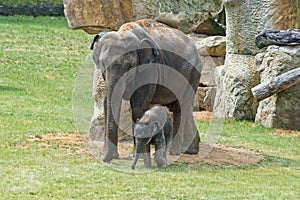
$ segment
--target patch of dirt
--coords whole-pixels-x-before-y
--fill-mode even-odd
[[[174,162],[177,163],[185,163],[196,164],[205,163],[213,165],[222,165],[227,163],[230,164],[241,166],[242,165],[247,165],[254,164],[262,160],[264,157],[263,155],[249,150],[247,149],[232,147],[224,145],[218,144],[213,144],[209,145],[202,145],[200,148],[200,152],[196,155],[191,155],[185,154],[181,155],[179,159]],[[171,159],[172,161],[172,156]]]
[[[211,121],[215,119],[217,118],[215,118],[213,113],[208,111],[202,111],[200,112],[193,112],[194,119],[196,120],[207,121]]]
[[[169,163],[186,163],[195,165],[203,163],[214,165],[231,164],[240,166],[241,165],[245,165],[254,164],[258,162],[264,158],[264,156],[255,152],[246,149],[217,144],[210,145],[201,145],[199,154],[197,155],[183,154],[179,156],[168,155]],[[39,147],[44,148],[51,148],[55,147],[69,151],[74,150],[78,153],[86,153],[93,156],[97,157],[99,156],[99,152],[103,152],[103,142],[95,143],[88,143],[88,138],[87,134],[67,133],[59,133],[55,134],[47,134],[40,136],[33,137],[28,139],[29,143],[37,142]],[[128,159],[129,155],[133,155],[133,145],[128,143],[119,143],[119,149],[120,159]],[[154,152],[153,148],[150,152]],[[23,146],[18,144],[17,146]]]
[[[276,130],[270,130],[269,132],[270,134],[274,134],[283,136],[292,137],[299,137],[300,135],[300,131],[292,130],[278,129],[274,129]]]
[[[234,147],[218,144],[212,144],[210,145],[201,145],[199,153],[195,155],[187,154],[183,154],[179,156],[168,155],[169,163],[184,163],[196,165],[203,163],[214,165],[232,164],[237,166],[254,164],[264,159],[263,155],[252,151],[247,149],[240,148]],[[129,155],[133,155],[133,146],[130,144],[119,144],[119,153],[120,159],[128,159]],[[98,152],[102,152],[103,148],[103,144],[98,144]],[[154,152],[154,148],[152,148],[150,152]]]
[[[86,144],[88,143],[88,138],[87,134],[69,133],[51,133],[40,136],[34,136],[28,139],[28,142],[32,143],[37,142],[39,147],[44,148],[49,148],[53,147],[63,149],[70,151],[72,150],[77,152],[79,153],[88,152],[89,149]],[[27,145],[23,145],[27,147],[29,146]]]

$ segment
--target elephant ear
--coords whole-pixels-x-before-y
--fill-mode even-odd
[[[142,64],[154,63],[152,62],[156,59],[155,58],[159,56],[159,53],[158,48],[154,41],[148,38],[144,38],[143,40],[142,38],[141,44],[142,52],[141,59],[143,59],[145,63]]]
[[[134,136],[138,138],[151,138],[155,136],[162,129],[158,122],[156,121],[154,122],[149,123],[151,124],[139,124],[141,123],[136,124],[135,128],[134,129]]]
[[[91,44],[90,49],[91,50],[95,49],[94,48],[95,43],[99,41],[99,40],[103,35],[107,33],[107,31],[102,31],[98,33],[94,38]]]
[[[153,63],[154,59],[159,56],[159,53],[158,48],[154,41],[148,38],[145,38],[141,40],[141,52],[140,59],[144,61],[143,64]]]
[[[155,121],[153,122],[152,122],[150,126],[153,128],[152,131],[153,129],[152,133],[152,137],[157,134],[162,130],[162,126],[158,123],[160,122]]]
[[[155,59],[155,58],[159,56],[159,50],[158,46],[154,40],[151,37],[141,26],[137,25],[136,25],[132,31],[132,33],[136,35],[136,36],[140,41],[140,46],[141,50],[139,54],[140,64],[145,64],[152,63]]]

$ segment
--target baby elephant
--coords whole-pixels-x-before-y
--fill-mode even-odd
[[[151,168],[150,148],[150,144],[156,145],[155,146],[154,160],[159,168],[165,167],[167,164],[167,159],[168,147],[172,139],[173,135],[172,119],[163,106],[158,105],[154,105],[152,108],[145,112],[141,119],[137,123],[134,129],[134,133],[136,148],[135,156],[133,161],[132,168],[134,170],[138,159],[141,153],[143,154],[144,162],[144,168]]]

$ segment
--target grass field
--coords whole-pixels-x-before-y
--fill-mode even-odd
[[[300,133],[296,131],[283,131],[275,129],[266,129],[251,122],[227,120],[224,122],[218,142],[224,145],[247,149],[264,155],[264,159],[255,164],[239,166],[227,163],[221,165],[201,164],[196,165],[188,164],[173,164],[159,171],[153,170],[143,173],[134,173],[117,170],[86,151],[78,151],[89,147],[84,143],[78,143],[64,144],[58,141],[46,141],[42,143],[38,140],[47,134],[74,133],[78,132],[73,119],[72,104],[72,93],[77,72],[83,64],[86,58],[90,53],[89,46],[93,36],[80,31],[74,31],[69,28],[65,18],[61,17],[52,18],[48,17],[35,18],[29,17],[0,17],[0,113],[0,199],[300,199]],[[210,126],[209,122],[198,122],[199,132],[205,132]]]

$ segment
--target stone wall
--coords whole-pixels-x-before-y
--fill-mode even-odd
[[[194,111],[204,110],[212,112],[216,94],[216,90],[217,90],[214,76],[215,69],[219,66],[224,65],[225,56],[226,52],[226,38],[222,36],[208,36],[200,34],[190,34],[189,37],[194,42],[200,56],[201,60],[203,64],[202,69],[201,76],[198,89],[196,95],[194,107]]]
[[[222,116],[237,119],[254,119],[256,114],[256,109],[258,105],[251,92],[251,88],[259,83],[259,74],[257,71],[255,57],[256,54],[265,51],[265,49],[258,49],[255,45],[255,35],[267,29],[276,30],[284,28],[300,28],[299,0],[251,0],[224,0],[226,15],[226,58],[224,67],[218,70],[216,80],[218,90],[216,96],[216,101],[214,107],[215,112]]]
[[[64,8],[62,4],[60,4],[54,5],[56,4],[50,5],[45,4],[35,5],[7,5],[3,4],[1,5],[0,6],[0,15],[7,16],[19,15],[38,16],[63,16],[64,14]]]

